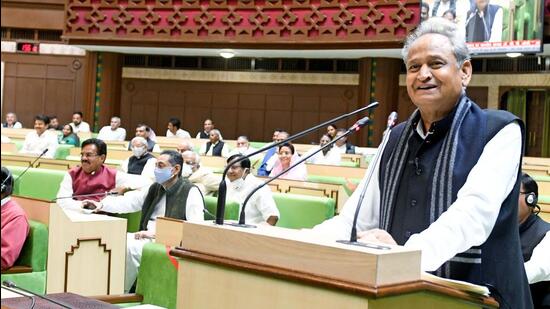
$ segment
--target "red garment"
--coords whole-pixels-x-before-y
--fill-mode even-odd
[[[81,195],[98,193],[102,193],[110,191],[116,187],[116,170],[102,165],[94,174],[88,174],[83,171],[81,167],[75,167],[68,171],[72,179],[73,195]],[[74,198],[80,200],[88,199],[97,201],[101,200],[104,196],[93,196],[87,197]]]
[[[13,200],[9,200],[7,203],[1,206],[1,269],[4,270],[13,266],[13,265],[19,256],[29,231],[29,226],[26,215],[22,208]]]

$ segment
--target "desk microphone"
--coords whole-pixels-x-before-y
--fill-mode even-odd
[[[245,207],[252,195],[265,186],[270,183],[297,166],[301,164],[311,157],[315,155],[321,151],[330,147],[339,140],[353,133],[358,131],[365,126],[371,122],[371,121],[368,117],[364,117],[358,121],[352,126],[342,135],[335,138],[331,141],[310,154],[302,158],[293,165],[282,171],[278,174],[263,183],[250,192],[246,197],[242,205],[238,224],[231,224],[231,225],[243,227],[256,227],[253,225],[249,225],[245,224]]]
[[[373,102],[368,105],[346,114],[334,118],[312,127],[273,144],[269,144],[256,151],[232,161],[232,162],[225,167],[222,175],[222,179],[219,185],[218,191],[218,195],[215,224],[222,225],[224,222],[226,189],[227,190],[225,179],[228,171],[231,166],[244,160],[267,150],[273,147],[276,147],[285,143],[292,141],[320,128],[325,127],[330,124],[359,113],[363,111],[372,109],[378,106],[379,102]]]
[[[336,240],[340,243],[353,245],[366,247],[375,249],[388,250],[392,248],[384,245],[373,244],[367,243],[362,243],[357,241],[357,222],[361,207],[369,184],[373,176],[375,168],[379,162],[381,158],[383,152],[383,148],[382,146],[386,144],[389,138],[392,127],[388,118],[388,127],[385,133],[381,143],[371,164],[372,164],[368,174],[365,179],[366,179],[359,197],[354,216],[353,221],[350,238],[349,240]],[[395,113],[395,118],[397,118],[397,112],[391,112],[390,117]]]
[[[6,280],[2,282],[2,285],[9,288],[21,290],[22,291],[43,299],[49,302],[57,305],[64,308],[70,309],[73,308],[69,306],[58,301],[52,299],[46,296],[40,295],[24,288],[18,287],[14,282]]]
[[[37,161],[47,153],[48,149],[47,147],[46,149],[44,149],[42,153],[30,163],[22,173],[14,180],[13,185],[27,172],[29,168],[33,166]],[[4,191],[6,182],[10,177],[5,177],[7,178],[3,180],[1,184],[1,190]]]

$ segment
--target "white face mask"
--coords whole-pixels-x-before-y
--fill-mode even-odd
[[[132,149],[133,155],[139,158],[140,157],[146,153],[147,149],[143,147],[132,147]]]
[[[181,176],[184,177],[188,177],[193,173],[191,165],[187,164],[184,163],[182,166],[182,172]]]

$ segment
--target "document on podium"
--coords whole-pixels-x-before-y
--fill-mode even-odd
[[[450,279],[440,277],[433,275],[429,273],[423,272],[421,275],[421,279],[427,281],[445,285],[465,292],[477,294],[485,296],[489,296],[490,292],[488,288],[484,286],[473,284],[468,282]]]

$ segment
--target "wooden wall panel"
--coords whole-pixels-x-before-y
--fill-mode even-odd
[[[7,53],[2,55],[5,66],[5,74],[3,100],[3,114],[12,111],[16,113],[25,127],[32,128],[34,117],[38,114],[44,114],[48,115],[55,114],[59,117],[61,123],[68,123],[71,119],[73,111],[82,109],[84,101],[86,63],[84,57],[70,56],[54,56],[14,54]],[[93,115],[85,115],[85,120],[89,121]]]
[[[283,128],[295,133],[332,117],[353,109],[357,107],[357,91],[355,86],[265,84],[255,84],[220,82],[197,82],[168,80],[122,79],[121,111],[123,119],[129,119],[128,127],[134,127],[137,123],[142,121],[152,126],[157,134],[164,134],[168,117],[176,116],[183,120],[183,128],[194,135],[201,129],[204,118],[212,118],[226,139],[234,139],[240,135],[248,135],[252,141],[270,141],[274,128]],[[302,143],[318,142],[320,135],[325,132],[324,128],[318,132],[296,141]],[[342,123],[341,126],[349,126],[358,119],[354,118]]]

